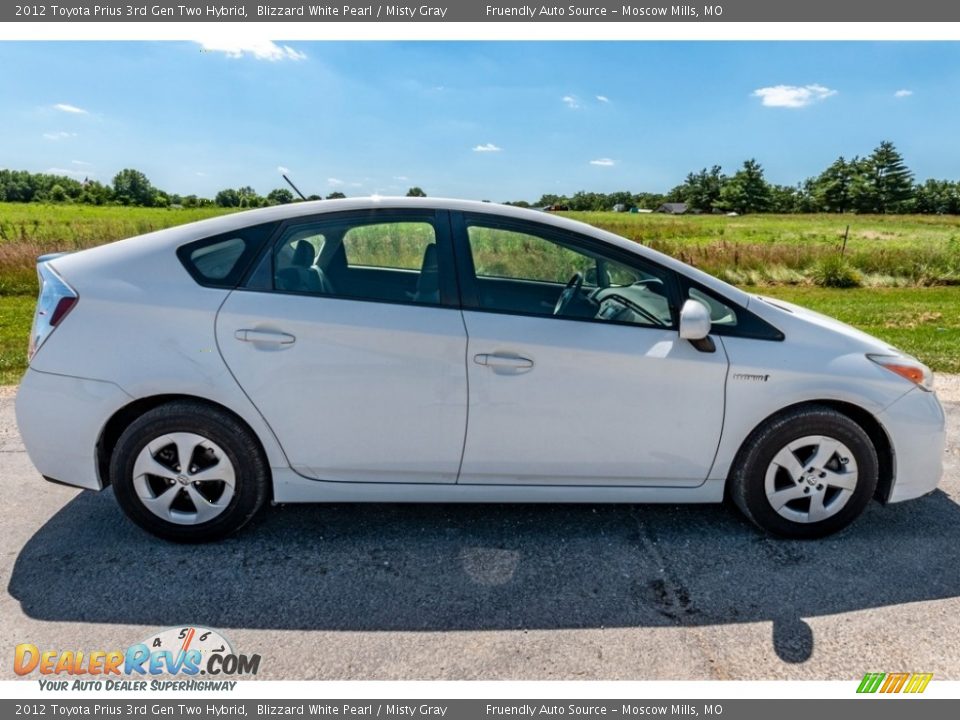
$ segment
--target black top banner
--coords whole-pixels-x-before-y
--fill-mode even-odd
[[[455,4],[431,3],[388,4],[353,0],[342,2],[292,2],[288,0],[210,4],[200,2],[134,3],[105,0],[65,0],[61,3],[3,4],[0,8],[0,22],[247,22],[613,22],[953,22],[960,21],[960,4],[938,0],[873,0],[857,2],[850,0],[804,0],[800,2],[765,0],[725,0],[718,4],[670,3],[645,0],[638,2],[612,2],[601,0],[579,0],[574,3],[488,3],[481,0],[460,1]]]

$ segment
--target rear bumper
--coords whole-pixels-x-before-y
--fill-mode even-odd
[[[934,393],[916,389],[907,393],[878,415],[878,419],[887,431],[893,448],[894,458],[894,482],[888,502],[895,503],[926,495],[936,488],[942,476],[945,444],[945,414]]]
[[[129,403],[133,399],[114,383],[51,374],[28,369],[18,389],[15,409],[18,426],[24,445],[33,464],[42,475],[63,484],[99,491],[103,486],[97,467],[97,444],[103,427],[115,411]]]

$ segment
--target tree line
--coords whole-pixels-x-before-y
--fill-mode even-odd
[[[110,184],[88,179],[81,181],[64,175],[0,169],[0,201],[13,202],[28,202],[77,203],[93,205],[114,205],[148,207],[196,207],[255,208],[294,202],[298,200],[288,188],[277,188],[262,196],[249,186],[222,189],[212,198],[172,193],[156,188],[142,171],[127,168],[117,173]],[[316,194],[308,196],[306,200],[338,199],[347,197],[341,192],[330,192],[325,198]],[[425,196],[424,190],[413,186],[407,191],[407,196]]]
[[[795,185],[780,185],[767,182],[762,166],[754,159],[747,160],[733,175],[726,175],[719,165],[689,173],[683,182],[666,193],[634,193],[624,191],[607,194],[581,191],[569,196],[546,194],[534,203],[519,201],[510,204],[540,207],[562,207],[578,211],[608,210],[616,206],[655,210],[666,203],[685,203],[689,211],[701,213],[724,212],[751,213],[817,213],[822,212],[960,214],[960,181],[929,179],[921,183],[915,182],[913,174],[892,142],[884,141],[867,157],[839,158],[818,175]]]
[[[656,210],[665,203],[684,203],[689,211],[700,213],[726,212],[749,213],[814,213],[823,212],[960,214],[960,181],[929,179],[919,184],[892,142],[884,141],[867,156],[848,159],[841,156],[818,175],[795,185],[780,185],[767,182],[762,166],[754,159],[748,160],[730,176],[718,164],[687,175],[683,182],[666,193],[620,191],[612,193],[580,191],[571,196],[544,194],[534,204],[523,200],[507,203],[524,207],[556,207],[579,211],[609,210],[615,207]],[[97,205],[113,204],[152,207],[201,207],[252,208],[296,202],[294,194],[286,188],[277,188],[262,196],[249,186],[222,189],[212,198],[169,193],[153,186],[144,173],[134,169],[123,169],[108,184],[51,174],[0,169],[0,200],[11,202],[72,202]],[[426,196],[421,187],[410,187],[407,196]],[[338,191],[327,194],[325,200],[347,197]],[[324,197],[313,194],[307,200],[320,200]]]

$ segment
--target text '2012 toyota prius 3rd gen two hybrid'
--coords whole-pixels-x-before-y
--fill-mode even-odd
[[[232,214],[39,261],[40,295],[30,341],[30,362],[15,405],[22,439],[35,466],[45,478],[94,491],[111,484],[122,509],[141,527],[170,540],[199,541],[221,537],[243,526],[267,502],[512,502],[659,503],[720,502],[727,494],[754,523],[777,535],[815,538],[847,526],[872,498],[893,503],[930,493],[940,481],[945,421],[926,366],[877,339],[800,307],[751,295],[657,252],[598,229],[544,213],[462,200],[368,198],[295,204]]]

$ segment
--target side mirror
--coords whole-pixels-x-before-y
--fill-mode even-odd
[[[681,338],[692,341],[699,341],[708,337],[711,327],[710,310],[701,302],[694,299],[688,299],[684,304],[680,313],[679,332]]]
[[[711,322],[710,311],[702,302],[689,298],[684,304],[680,312],[679,333],[680,337],[689,341],[697,351],[708,353],[716,352],[716,346],[709,334],[711,329]]]

